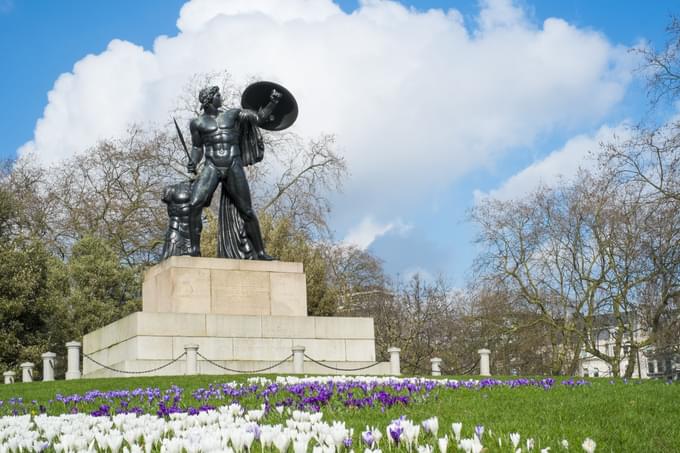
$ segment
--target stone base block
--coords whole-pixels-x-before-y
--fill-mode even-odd
[[[83,358],[83,377],[108,377],[125,375],[106,369],[103,365],[123,371],[144,371],[159,367],[179,357],[187,344],[198,344],[200,355],[226,367],[246,373],[268,367],[290,356],[294,345],[306,346],[305,353],[310,357],[333,367],[347,369],[361,367],[375,363],[375,349],[373,319],[368,318],[274,316],[234,316],[211,314],[138,312],[86,335],[83,339],[83,352],[92,359]],[[185,361],[183,357],[167,367],[147,375],[179,375],[185,373]],[[350,374],[350,371],[332,370],[306,360],[305,373],[326,374]],[[205,374],[229,374],[229,372],[199,358],[199,371]],[[389,363],[380,364],[354,374],[389,374]],[[268,373],[292,373],[292,359],[289,359]]]
[[[203,313],[235,315],[276,316],[307,316],[306,282],[302,263],[275,261],[260,261],[174,256],[147,270],[144,277],[143,290],[143,312]]]

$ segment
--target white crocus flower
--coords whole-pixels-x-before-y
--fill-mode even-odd
[[[123,436],[121,434],[118,430],[112,430],[107,437],[108,446],[113,453],[119,452],[122,445],[123,440]]]
[[[542,449],[541,448],[540,453],[549,453],[550,449],[550,447],[547,447]]]
[[[333,436],[329,433],[323,437],[323,445],[327,446],[328,447],[332,447],[334,451],[336,445],[334,441]]]
[[[466,452],[464,453],[471,453],[473,448],[473,439],[469,438],[464,438],[462,439],[461,439],[458,446]]]
[[[348,437],[348,430],[346,429],[345,422],[334,421],[330,428],[330,433],[329,433],[333,440],[334,446],[335,444],[337,451],[343,446],[343,442],[346,437]]]
[[[583,450],[588,453],[592,453],[595,451],[596,447],[596,442],[589,438],[587,438],[583,441],[582,446]]]
[[[262,410],[251,410],[246,413],[246,419],[250,421],[259,421],[262,417],[264,415],[264,411]]]
[[[417,452],[420,453],[433,453],[433,447],[428,444],[420,446],[417,447]]]
[[[457,441],[460,442],[460,436],[462,428],[462,423],[458,422],[454,423],[452,423],[452,430]]]
[[[376,447],[378,445],[379,445],[381,438],[382,440],[383,435],[379,429],[377,428],[371,428],[372,430],[373,435]]]
[[[568,449],[569,447],[569,442],[565,439],[564,438],[561,442],[561,445],[563,449]]]
[[[440,453],[445,453],[447,452],[448,444],[448,436],[445,435],[443,438],[439,438],[438,441],[438,446]]]
[[[438,422],[438,417],[434,416],[430,418],[425,420],[421,423],[425,432],[429,433],[436,437],[438,432],[439,425]]]
[[[291,441],[290,435],[286,432],[280,432],[274,437],[273,441],[274,445],[280,453],[285,453],[289,446]]]
[[[260,441],[263,449],[268,448],[272,445],[274,437],[278,431],[271,427],[271,426],[261,426]]]
[[[402,425],[404,430],[403,433],[406,438],[409,445],[410,446],[414,444],[417,445],[418,443],[418,438],[420,430],[420,426],[414,424],[407,420],[403,420]]]
[[[482,444],[480,439],[475,435],[473,438],[472,453],[480,453],[484,448]]]
[[[251,431],[243,431],[242,433],[243,437],[243,441],[245,446],[248,451],[250,451],[251,446],[254,441],[255,437],[255,432]]]
[[[518,447],[520,440],[520,434],[516,432],[512,433],[511,432],[509,436],[512,444],[515,449]]]
[[[529,451],[533,450],[534,446],[534,439],[532,438],[528,438],[526,442],[526,447],[528,451]]]
[[[238,453],[242,451],[245,444],[244,432],[239,429],[235,429],[230,432],[230,438],[233,449]]]
[[[308,445],[311,436],[307,434],[300,433],[297,437],[293,442],[293,449],[295,453],[306,453]]]

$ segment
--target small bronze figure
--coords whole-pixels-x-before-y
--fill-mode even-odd
[[[162,200],[167,206],[169,222],[161,258],[163,260],[173,256],[190,255],[192,250],[192,236],[200,245],[200,237],[202,226],[200,220],[191,222],[190,218],[193,216],[200,216],[200,209],[196,210],[191,208],[190,201],[192,193],[192,180],[187,180],[166,187],[163,193]],[[190,229],[193,225],[197,230],[194,235],[190,234]]]
[[[288,91],[279,85],[269,82],[258,82],[248,87],[244,92],[242,102],[244,108],[223,109],[219,88],[215,86],[203,89],[198,93],[203,113],[190,122],[192,148],[187,170],[195,174],[197,165],[204,159],[204,164],[193,186],[189,207],[199,214],[190,216],[191,256],[200,256],[200,226],[200,213],[203,207],[210,204],[210,200],[218,184],[222,183],[219,222],[218,256],[230,258],[268,260],[274,259],[266,253],[258,220],[252,205],[251,195],[244,167],[263,160],[264,144],[258,127],[273,130],[280,130],[292,125],[297,115],[297,104]]]

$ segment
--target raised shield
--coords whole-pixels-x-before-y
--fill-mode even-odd
[[[292,94],[285,88],[277,83],[266,81],[259,81],[248,86],[244,91],[242,95],[241,104],[243,108],[256,111],[264,107],[269,103],[272,90],[275,90],[282,95],[278,103],[270,116],[270,120],[258,126],[262,128],[271,131],[278,131],[283,130],[291,126],[296,120],[298,113],[298,106],[296,101]]]

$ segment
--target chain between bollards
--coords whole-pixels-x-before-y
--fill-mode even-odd
[[[123,374],[143,374],[153,372],[167,367],[176,362],[186,355],[186,352],[184,352],[176,358],[165,364],[158,367],[147,370],[141,371],[133,371],[119,370],[106,365],[99,362],[88,355],[84,353],[81,353],[83,357],[104,368],[108,370]]]

